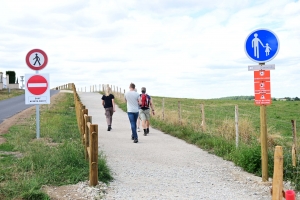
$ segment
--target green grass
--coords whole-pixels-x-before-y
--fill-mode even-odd
[[[260,128],[260,110],[259,106],[255,106],[253,101],[247,100],[210,100],[192,99],[164,98],[165,114],[165,120],[162,120],[162,97],[152,97],[154,103],[156,114],[151,120],[151,125],[173,136],[184,140],[210,152],[233,162],[248,172],[261,176],[261,147],[259,142]],[[297,167],[292,167],[291,155],[292,131],[291,120],[300,121],[300,102],[295,101],[273,101],[272,105],[267,107],[267,112],[268,140],[269,144],[268,153],[268,159],[269,177],[273,177],[274,155],[274,148],[277,144],[283,146],[284,152],[284,179],[291,181],[297,190],[300,190],[300,163],[298,158]],[[238,148],[235,147],[235,126],[234,122],[235,116],[235,105],[238,105],[239,111],[239,129],[240,139]],[[202,131],[201,122],[200,104],[204,104],[205,110],[206,131]],[[123,99],[115,99],[120,108],[126,111],[126,105]],[[178,123],[178,100],[181,105],[182,125]],[[298,124],[296,129],[300,130]],[[300,146],[299,139],[297,147]]]
[[[8,89],[3,89],[1,90],[0,91],[0,101],[6,99],[11,98],[17,96],[18,96],[25,93],[24,90],[18,89],[12,89],[11,88],[10,93],[9,93]]]
[[[0,199],[49,199],[49,197],[40,189],[42,185],[53,185],[57,186],[71,184],[75,184],[81,181],[88,180],[89,170],[88,162],[84,158],[84,150],[79,133],[74,109],[73,94],[61,94],[54,106],[50,109],[46,106],[43,107],[41,113],[41,139],[36,140],[35,125],[35,116],[32,116],[25,125],[16,125],[10,128],[9,132],[3,136],[8,140],[5,144],[0,145],[0,151],[12,151],[21,153],[22,157],[17,159],[14,155],[5,156],[1,155],[0,161]],[[110,171],[102,154],[100,152],[98,168],[99,181],[108,183],[112,178]]]

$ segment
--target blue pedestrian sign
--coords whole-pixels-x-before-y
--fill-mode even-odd
[[[245,42],[245,51],[250,60],[255,61],[253,62],[263,63],[267,62],[273,59],[277,54],[279,50],[280,44],[279,46],[279,41],[276,35],[272,31],[265,29],[259,29],[250,33]]]

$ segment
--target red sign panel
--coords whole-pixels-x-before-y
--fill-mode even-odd
[[[271,93],[270,85],[270,81],[256,81],[258,82],[254,82],[255,93]]]
[[[268,70],[261,70],[257,71],[254,71],[254,81],[270,81],[270,71]]]
[[[271,103],[271,96],[270,92],[269,94],[265,94],[261,93],[263,94],[255,94],[255,104],[258,105],[270,105]]]
[[[270,71],[268,70],[261,70],[257,71],[254,71],[254,81],[255,99],[255,104],[258,105],[270,105],[271,103],[271,98],[270,75]]]
[[[34,75],[27,81],[27,85],[28,91],[34,95],[41,95],[46,92],[48,87],[48,83],[45,77],[44,77],[40,75]]]

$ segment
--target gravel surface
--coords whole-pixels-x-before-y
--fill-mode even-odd
[[[195,146],[157,130],[151,128],[149,136],[144,136],[140,131],[139,136],[139,143],[134,144],[131,139],[131,133],[129,121],[126,113],[118,109],[113,117],[112,131],[108,132],[104,112],[101,103],[101,95],[96,93],[79,93],[81,100],[88,110],[89,115],[92,116],[93,122],[99,125],[99,149],[102,150],[107,157],[108,164],[112,170],[115,180],[109,185],[105,199],[199,199],[222,200],[242,199],[245,200],[258,200],[271,199],[270,192],[271,183],[262,183],[260,177],[257,177],[243,171],[232,163],[224,160],[214,155],[210,154]]]

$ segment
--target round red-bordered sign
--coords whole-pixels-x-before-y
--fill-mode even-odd
[[[30,77],[27,82],[27,87],[28,91],[34,95],[41,95],[47,91],[48,86],[48,82],[45,77],[44,77],[40,75],[35,75],[31,77]]]
[[[29,51],[26,56],[26,64],[29,65],[27,66],[33,70],[40,70],[44,68],[46,66],[48,62],[48,58],[46,54],[43,50],[38,49],[34,49],[30,51]]]

